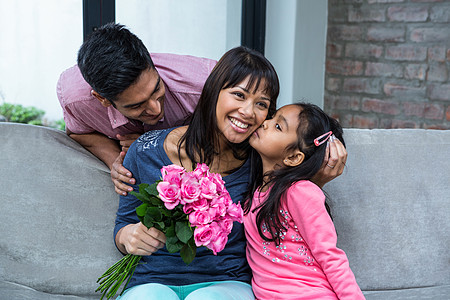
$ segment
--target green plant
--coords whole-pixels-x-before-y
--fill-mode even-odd
[[[3,103],[5,104],[0,105],[0,115],[2,115],[10,122],[30,124],[37,125],[42,125],[42,118],[45,113],[43,110],[38,109],[34,107],[25,107],[19,104]]]
[[[22,123],[34,125],[45,126],[55,128],[60,130],[65,131],[65,124],[64,119],[57,120],[53,122],[47,122],[41,118],[45,115],[44,111],[31,106],[32,107],[25,107],[19,104],[3,103],[0,107],[0,115],[6,118],[8,122]]]

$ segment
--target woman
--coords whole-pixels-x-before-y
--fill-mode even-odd
[[[279,91],[278,77],[273,67],[267,59],[258,52],[242,47],[237,47],[227,52],[219,61],[206,81],[200,99],[189,126],[148,132],[139,138],[128,150],[124,165],[136,177],[136,185],[143,182],[151,183],[159,179],[161,166],[175,163],[191,171],[197,163],[206,163],[211,171],[222,174],[226,187],[235,203],[241,201],[247,188],[250,170],[247,160],[249,147],[248,138],[276,108],[276,101]],[[128,287],[121,299],[254,299],[249,283],[251,278],[250,270],[245,259],[245,239],[242,224],[235,224],[227,242],[225,249],[215,256],[205,248],[198,249],[196,257],[188,267],[184,264],[178,254],[170,254],[164,249],[165,235],[154,228],[147,229],[138,219],[134,209],[141,203],[133,195],[121,196],[114,235],[117,247],[123,253],[142,255],[146,263],[138,266]],[[332,145],[331,151],[336,157],[328,161],[329,165],[334,167],[339,162],[339,168],[330,168],[321,174],[316,182],[321,185],[333,178],[342,171],[339,160],[345,160],[345,150],[337,145]]]

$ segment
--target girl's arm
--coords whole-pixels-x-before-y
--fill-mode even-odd
[[[356,281],[353,273],[350,268],[346,254],[336,246],[337,238],[335,228],[332,221],[325,208],[325,197],[323,193],[316,185],[309,181],[300,181],[295,184],[288,190],[287,201],[288,210],[301,235],[309,247],[314,257],[323,270],[329,282],[339,299],[365,299]]]

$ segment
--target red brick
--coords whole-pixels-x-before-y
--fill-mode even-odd
[[[353,115],[351,114],[341,114],[339,118],[334,118],[338,120],[342,127],[346,128],[350,128],[353,127]]]
[[[359,61],[345,60],[336,60],[328,59],[326,62],[326,71],[333,74],[338,74],[342,75],[351,76],[362,75],[363,71],[363,63]]]
[[[446,0],[409,0],[412,2],[420,3],[424,2],[422,3],[427,2],[439,2],[448,1]]]
[[[328,107],[333,110],[347,110],[358,111],[360,108],[360,101],[359,97],[353,96],[328,95],[328,96],[324,97],[326,98],[326,103],[328,103]]]
[[[424,124],[423,127],[424,129],[437,130],[446,130],[450,129],[450,125],[440,124],[434,124],[428,125],[430,124]]]
[[[430,81],[446,82],[448,79],[448,74],[447,67],[445,63],[438,63],[436,64],[430,64],[429,67],[427,74],[427,80]]]
[[[429,84],[427,87],[427,97],[433,100],[439,100],[450,101],[450,84]]]
[[[367,40],[370,41],[391,42],[404,42],[405,40],[405,32],[406,32],[405,28],[386,26],[380,27],[376,26],[372,26],[368,28],[367,35]]]
[[[426,75],[427,65],[425,64],[409,64],[405,66],[405,70],[404,75],[405,79],[413,79],[424,80]]]
[[[339,44],[333,43],[328,43],[327,46],[327,57],[330,57],[337,58],[342,56],[342,50],[343,46]]]
[[[443,119],[444,113],[444,108],[442,105],[436,104],[426,104],[425,106],[424,113],[424,117],[428,119],[440,120]]]
[[[339,91],[339,90],[341,87],[341,79],[339,78],[328,77],[325,82],[325,86],[328,91],[335,91],[333,92]]]
[[[349,8],[348,15],[348,21],[351,22],[383,22],[386,20],[385,13],[384,9],[376,9],[369,7],[364,7],[364,6],[358,9],[356,8]]]
[[[346,92],[359,93],[376,94],[380,93],[380,80],[376,79],[368,78],[346,78],[345,80],[344,78],[343,90]]]
[[[448,106],[446,112],[446,121],[450,121],[450,106]]]
[[[386,52],[386,58],[389,59],[393,60],[416,61],[423,61],[426,59],[427,53],[427,48],[425,47],[406,45],[402,45],[398,46],[393,46],[387,47]]]
[[[424,99],[425,97],[426,92],[425,88],[419,87],[414,87],[396,84],[394,83],[386,83],[384,86],[383,90],[386,95],[390,97],[395,97],[399,100]]]
[[[348,43],[346,46],[345,56],[347,57],[366,58],[378,58],[382,55],[383,51],[383,47],[381,46],[371,44],[359,43]]]
[[[428,59],[432,61],[444,62],[446,59],[446,48],[443,46],[436,46],[428,48]]]
[[[363,35],[363,30],[360,26],[350,25],[332,25],[334,26],[329,26],[328,31],[328,36],[329,40],[334,41],[352,41],[361,40]]]
[[[450,5],[443,6],[441,5],[436,5],[431,7],[430,12],[430,18],[431,22],[442,23],[450,23]]]
[[[403,105],[403,111],[404,115],[408,116],[412,116],[423,117],[425,108],[425,103],[421,102],[404,102]]]
[[[378,119],[375,117],[371,117],[356,115],[354,115],[353,118],[352,123],[352,127],[356,128],[373,129],[378,127]]]
[[[448,49],[447,52],[447,61],[450,61],[450,49]]]
[[[362,111],[367,112],[372,112],[386,114],[392,115],[396,115],[400,113],[399,104],[396,102],[386,101],[378,99],[364,98],[362,101]]]
[[[424,6],[415,6],[411,7],[405,6],[393,6],[388,8],[387,14],[390,21],[399,22],[423,22],[427,20],[428,16],[428,7]]]
[[[412,30],[410,36],[411,41],[416,42],[424,43],[431,42],[442,43],[449,40],[450,38],[450,31],[447,26],[443,27],[432,26],[434,27],[426,28],[417,28]]]
[[[394,63],[389,64],[385,63],[371,62],[367,62],[366,65],[365,75],[368,76],[394,77],[402,77],[403,75],[403,70],[402,66]]]
[[[411,120],[407,120],[389,119],[382,119],[380,123],[380,128],[391,129],[406,128],[415,129],[413,128],[418,128],[421,126],[415,122]]]
[[[368,0],[368,4],[381,3],[396,3],[403,2],[406,0]]]

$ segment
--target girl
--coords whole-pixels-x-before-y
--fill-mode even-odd
[[[329,142],[334,143],[336,137],[343,142],[341,126],[315,105],[302,103],[285,106],[279,109],[273,118],[265,121],[262,125],[250,138],[250,145],[258,152],[252,160],[254,168],[252,182],[249,187],[249,196],[244,205],[244,224],[247,241],[247,259],[253,273],[252,288],[257,299],[365,299],[356,282],[344,252],[336,247],[336,232],[326,207],[324,194],[318,186],[309,181],[320,170]]]
[[[152,183],[160,178],[160,169],[165,165],[177,164],[189,171],[198,163],[206,163],[211,171],[222,175],[227,189],[234,202],[242,201],[249,181],[248,138],[264,121],[271,111],[275,111],[279,87],[277,74],[268,60],[258,52],[242,47],[237,47],[224,54],[212,71],[206,82],[189,126],[147,132],[135,141],[129,149],[124,161],[124,167],[131,171],[136,180],[135,189],[141,182]],[[198,248],[196,257],[189,266],[185,265],[178,254],[171,254],[163,247],[166,239],[163,233],[153,228],[147,229],[136,216],[135,209],[141,203],[131,194],[120,197],[114,233],[116,246],[124,254],[129,253],[143,256],[144,264],[139,264],[121,300],[130,299],[175,299],[254,299],[249,283],[251,278],[250,272],[245,255],[245,236],[242,224],[235,223],[225,248],[216,256],[204,247]],[[339,174],[340,170],[328,168],[320,178],[325,182]],[[341,153],[334,160],[344,161],[346,156],[337,146],[334,153]]]

